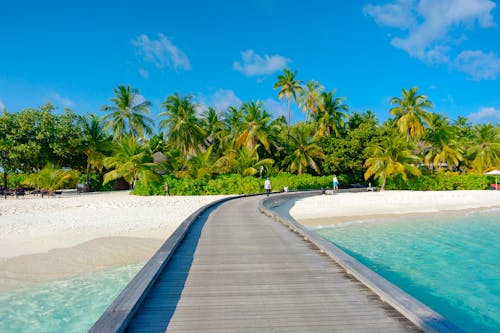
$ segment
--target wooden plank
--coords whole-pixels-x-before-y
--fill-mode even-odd
[[[199,209],[188,217],[173,233],[169,238],[134,278],[129,284],[107,309],[89,331],[93,333],[123,332],[126,326],[159,274],[183,239],[192,224],[204,213],[211,208],[233,198],[225,198],[205,206]]]
[[[397,312],[385,304],[361,283],[349,277],[342,268],[297,234],[291,232],[281,224],[274,223],[257,211],[256,206],[260,198],[245,198],[221,205],[203,220],[199,220],[191,227],[201,232],[187,232],[184,239],[153,285],[127,327],[127,332],[202,331],[233,331],[264,332],[269,331],[332,332],[334,327],[343,332],[363,331],[406,332],[419,330]]]
[[[261,201],[259,204],[259,208],[263,213],[288,227],[315,245],[323,252],[327,254],[347,271],[378,295],[383,301],[389,304],[420,328],[426,332],[455,332],[459,333],[464,331],[435,311],[431,309],[365,266],[349,255],[321,237],[306,228],[289,217],[284,217],[272,211],[272,207],[276,207],[284,201],[293,196],[285,194],[277,198],[273,198]]]
[[[210,213],[200,213],[176,232],[176,237],[157,258],[148,263],[149,268],[132,282],[101,318],[104,323],[109,320],[112,324],[105,326],[95,325],[95,332],[112,332],[116,331],[139,332],[326,332],[414,332],[420,330],[372,291],[377,289],[368,283],[369,289],[358,280],[365,282],[362,278],[352,276],[353,262],[342,253],[325,251],[326,245],[288,219],[278,216],[267,208],[278,205],[291,197],[310,195],[315,193],[296,193],[270,197],[265,207],[262,203],[258,208],[283,224],[274,223],[255,209],[261,198],[244,198],[221,204]],[[338,261],[339,256],[346,260],[350,266]]]

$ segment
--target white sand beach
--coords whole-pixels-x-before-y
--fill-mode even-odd
[[[51,198],[18,198],[0,199],[0,291],[7,290],[31,283],[44,281],[96,271],[112,267],[144,262],[148,260],[184,219],[199,208],[222,197],[218,196],[154,196],[144,197],[129,195],[128,191],[74,195]]]
[[[312,226],[324,226],[356,220],[368,220],[400,215],[409,214],[448,213],[463,210],[494,208],[500,208],[500,191],[386,191],[382,192],[340,193],[305,198],[297,201],[289,206],[289,214],[303,225]]]
[[[36,283],[93,272],[119,266],[146,262],[184,219],[197,209],[224,196],[160,196],[142,197],[130,195],[126,192],[120,192],[71,195],[55,198],[40,198],[0,199],[0,291],[10,290]],[[405,214],[416,214],[496,207],[500,207],[500,191],[465,191],[435,192],[387,191],[383,192],[343,193],[310,197],[283,205],[280,209],[305,225],[312,226],[321,226],[353,220],[368,219]]]

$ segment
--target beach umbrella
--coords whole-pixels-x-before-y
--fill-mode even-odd
[[[495,175],[495,187],[496,191],[498,189],[497,176],[500,175],[500,170],[495,169],[495,170],[490,171],[485,173],[485,175]]]

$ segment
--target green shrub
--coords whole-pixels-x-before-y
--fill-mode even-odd
[[[205,187],[205,194],[248,194],[261,192],[262,184],[261,186],[261,181],[259,178],[248,176],[244,177],[240,175],[236,174],[232,174],[228,175],[223,175],[216,178],[208,181]]]
[[[222,175],[209,180],[186,178],[178,179],[171,175],[164,175],[161,183],[157,183],[147,186],[138,181],[132,193],[138,195],[165,195],[164,188],[165,181],[169,183],[171,195],[206,195],[229,194],[243,194],[260,193],[264,191],[263,186],[264,179],[250,176],[242,176],[238,174]],[[481,190],[488,189],[489,185],[494,182],[494,178],[482,175],[470,174],[463,174],[456,172],[449,172],[440,171],[433,173],[428,173],[412,179],[404,180],[400,177],[387,180],[386,190],[413,190],[417,191],[436,190]],[[290,190],[322,189],[332,187],[332,176],[314,176],[307,174],[297,175],[286,173],[281,173],[270,177],[273,191],[282,191],[286,186]],[[348,185],[347,180],[343,175],[338,175],[341,187]]]
[[[23,184],[27,186],[50,191],[50,192],[64,188],[76,188],[76,185],[80,176],[80,172],[77,170],[64,170],[53,164],[47,163],[45,167],[39,171],[35,173],[28,174],[25,178]]]
[[[113,186],[112,182],[106,183],[108,184],[103,184],[103,175],[98,174],[94,173],[90,173],[90,186],[92,191],[100,192],[109,191],[113,190]],[[84,173],[80,176],[79,181],[80,184],[85,184],[86,182],[86,174]]]
[[[417,191],[434,190],[481,190],[488,189],[490,184],[492,183],[491,179],[487,176],[474,174],[464,174],[457,172],[451,172],[439,171],[432,174],[427,174],[405,181],[400,177],[388,180],[386,185],[386,189],[391,190],[413,190]]]
[[[137,184],[132,193],[138,195],[165,195],[164,186],[165,182],[169,182],[170,192],[171,195],[206,195],[229,194],[245,194],[260,193],[264,191],[263,187],[264,179],[250,176],[244,176],[237,174],[232,174],[228,175],[222,175],[208,181],[200,179],[184,178],[178,179],[171,175],[165,175],[162,179],[162,183],[151,184],[147,186],[138,180]],[[318,189],[331,187],[332,176],[314,176],[307,174],[299,175],[295,175],[287,173],[282,173],[271,177],[270,178],[272,185],[273,191],[282,191],[286,186],[290,190]]]
[[[24,187],[23,182],[25,181],[26,175],[27,174],[21,173],[8,173],[7,176],[7,187],[11,189]],[[0,173],[0,186],[3,186],[3,173]]]
[[[296,175],[287,173],[282,173],[278,175],[270,178],[274,191],[275,190],[279,191],[288,186],[289,190],[300,190],[315,189],[328,188],[332,186],[332,176],[313,176],[309,174]]]

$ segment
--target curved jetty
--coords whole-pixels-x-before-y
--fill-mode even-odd
[[[90,332],[417,332],[423,330],[427,332],[462,332],[448,321],[397,288],[371,271],[358,273],[360,267],[352,263],[347,266],[335,260],[351,260],[347,257],[338,258],[327,244],[316,244],[317,239],[293,221],[273,213],[269,208],[295,196],[318,194],[316,192],[273,195],[262,203],[262,195],[222,200],[197,211],[183,223],[92,327]],[[358,274],[369,274],[366,279]]]

